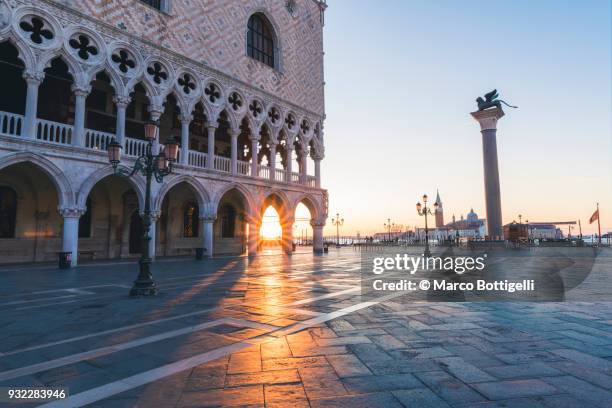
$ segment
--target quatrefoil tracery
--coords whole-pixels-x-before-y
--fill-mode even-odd
[[[168,79],[168,74],[164,69],[164,68],[160,63],[156,62],[155,62],[147,68],[147,73],[151,76],[153,80],[156,84],[160,84]]]
[[[121,49],[116,53],[112,54],[111,59],[118,67],[121,72],[126,73],[131,69],[135,69],[136,65],[135,61],[131,58],[130,54],[125,50]]]
[[[235,92],[232,92],[228,98],[228,101],[231,105],[233,110],[237,110],[241,107],[243,103],[241,98],[239,94]]]
[[[184,73],[181,77],[179,77],[177,81],[180,86],[181,86],[183,91],[185,94],[189,94],[191,91],[196,89],[196,85],[192,78],[188,73]]]
[[[208,98],[211,103],[215,103],[215,102],[221,95],[219,89],[215,84],[211,83],[205,88],[204,92],[208,97]]]
[[[268,115],[272,124],[276,124],[276,122],[280,119],[280,115],[278,111],[279,110],[274,107],[272,107],[268,113]]]
[[[69,40],[69,44],[73,49],[77,51],[77,55],[84,60],[88,60],[90,56],[94,56],[98,55],[98,48],[91,44],[91,40],[85,35],[79,34],[77,38],[73,38]]]
[[[249,109],[252,113],[255,118],[259,116],[262,112],[263,110],[260,102],[259,102],[255,100],[249,105]]]
[[[292,114],[288,114],[285,120],[288,129],[292,129],[295,125],[296,122],[295,119]]]
[[[30,39],[33,43],[38,44],[42,44],[46,38],[46,40],[51,40],[54,38],[54,34],[52,30],[45,28],[46,23],[42,18],[32,16],[30,22],[25,20],[20,22],[19,27],[25,32],[30,34]]]

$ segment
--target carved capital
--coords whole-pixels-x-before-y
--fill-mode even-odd
[[[326,220],[324,219],[311,219],[310,224],[313,228],[323,228],[326,224]]]
[[[183,124],[189,124],[193,119],[193,115],[189,114],[180,114],[178,117],[178,118],[182,125]]]
[[[131,98],[128,96],[121,96],[117,95],[113,97],[113,101],[117,107],[118,108],[127,108],[127,107],[131,101]]]
[[[150,219],[152,224],[156,223],[159,219],[161,215],[161,212],[159,211],[150,211]],[[139,214],[141,217],[142,219],[144,216],[144,212],[139,212]]]
[[[487,109],[482,111],[472,112],[471,116],[480,123],[481,131],[488,130],[497,130],[497,121],[505,115],[504,111],[500,108],[494,108],[492,109]]]
[[[73,207],[65,207],[61,208],[58,208],[58,209],[60,213],[63,218],[80,218],[86,211],[87,210],[83,208]]]
[[[211,131],[212,128],[213,133],[218,127],[218,123],[214,122],[207,122],[206,125],[206,129],[207,127],[208,131]]]
[[[206,223],[215,221],[217,217],[216,208],[213,203],[206,203],[201,206],[199,213],[200,213],[199,217],[202,221]]]
[[[71,88],[76,97],[87,97],[91,91],[92,88],[91,85],[81,85],[73,84]]]
[[[23,72],[22,76],[26,82],[28,84],[35,85],[39,85],[43,82],[45,75],[44,71],[36,71],[28,70]]]
[[[155,121],[159,120],[160,116],[163,114],[164,110],[163,105],[157,105],[151,104],[148,109],[151,119],[151,120]]]

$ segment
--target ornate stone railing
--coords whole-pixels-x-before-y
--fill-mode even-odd
[[[5,112],[0,112],[0,132],[3,134],[13,136],[20,136],[24,118],[22,115]]]
[[[250,168],[251,164],[248,162],[246,162],[238,160],[237,163],[237,170],[238,174],[246,175],[250,175]]]
[[[188,164],[192,166],[203,168],[205,168],[206,167],[207,155],[208,154],[200,152],[194,151],[189,151],[189,155]]]
[[[270,177],[270,167],[262,165],[258,165],[258,176],[265,179],[269,179]]]
[[[220,171],[226,172],[230,172],[231,170],[231,159],[225,157],[219,156],[215,156],[214,159],[214,169]]]
[[[106,151],[110,142],[115,136],[111,133],[84,128],[82,146],[76,146],[80,144],[74,139],[74,129],[72,125],[39,119],[37,118],[35,132],[37,140],[54,144],[71,145],[82,149]],[[303,176],[294,172],[290,174],[285,170],[262,165],[257,166],[258,175],[251,175],[251,162],[237,160],[236,167],[237,175],[257,177],[263,179],[270,180],[273,172],[275,182],[285,182],[304,185],[310,187],[316,187],[316,176]],[[0,111],[0,135],[15,137],[25,140],[33,140],[21,136],[24,119],[23,115]],[[126,156],[137,157],[146,153],[147,140],[125,137],[123,153]],[[207,169],[207,162],[208,158],[206,153],[195,151],[189,151],[187,165],[199,168]],[[225,173],[232,173],[232,162],[230,158],[219,156],[214,156],[214,170]]]
[[[61,144],[70,145],[72,144],[73,128],[71,125],[63,124],[46,120],[38,119],[36,127],[36,139],[55,144]]]
[[[282,169],[276,169],[274,170],[275,174],[275,181],[279,181],[283,182],[286,181],[287,177],[287,171]]]
[[[107,150],[108,145],[114,136],[113,134],[96,130],[86,129],[85,132],[85,147],[90,149],[101,150]]]
[[[130,156],[135,156],[137,157],[146,154],[147,141],[138,139],[130,138],[129,137],[125,139],[124,154]]]
[[[306,185],[310,187],[316,187],[316,177],[308,175],[307,174],[305,185]]]

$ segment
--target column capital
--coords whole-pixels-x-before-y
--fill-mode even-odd
[[[77,207],[61,207],[63,208],[58,208],[58,209],[60,213],[63,218],[80,218],[86,211],[86,209]]]
[[[188,125],[193,119],[193,115],[189,114],[180,114],[178,117],[178,118],[182,125],[183,124],[187,123]]]
[[[310,155],[315,162],[320,161],[325,158],[324,153],[315,151],[313,152],[311,152]]]
[[[164,110],[163,105],[159,105],[151,104],[148,109],[149,112],[152,120],[158,120],[161,115],[163,114]]]
[[[206,128],[210,130],[211,128],[216,130],[219,126],[219,124],[215,122],[207,122],[206,124]]]
[[[326,220],[324,219],[311,219],[310,221],[310,225],[314,228],[318,227],[323,228],[326,224]]]
[[[151,222],[154,223],[159,220],[159,219],[161,215],[161,211],[150,211],[150,214]],[[140,216],[143,217],[144,217],[144,212],[139,212]]]
[[[482,131],[487,130],[496,130],[498,120],[505,115],[503,109],[497,107],[492,109],[487,109],[480,111],[472,112],[471,115],[475,120],[479,122]]]
[[[87,97],[91,91],[92,89],[91,85],[82,85],[72,84],[71,89],[75,95],[76,96]]]
[[[201,220],[205,223],[212,223],[217,220],[217,215],[215,214],[202,214],[204,215],[200,215],[199,218]]]
[[[125,96],[115,95],[113,98],[113,102],[115,103],[118,108],[127,108],[127,107],[131,101],[131,99],[129,96]]]
[[[45,77],[45,72],[43,71],[39,71],[27,70],[23,72],[22,76],[27,83],[29,84],[40,85],[44,79]]]

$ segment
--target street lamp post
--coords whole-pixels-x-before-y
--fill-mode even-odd
[[[428,197],[425,193],[422,198],[423,200],[423,207],[420,202],[417,202],[416,207],[417,212],[419,216],[425,216],[425,240],[426,242],[424,254],[426,256],[430,256],[431,254],[429,246],[428,233],[428,229],[427,216],[433,214],[428,206],[427,208],[427,201]],[[434,205],[434,211],[437,211],[438,204],[437,201]]]
[[[395,225],[393,222],[392,224],[390,218],[388,218],[387,223],[384,223],[384,227],[387,228],[388,232],[388,241],[390,244],[391,240],[391,230]]]
[[[108,157],[116,175],[130,177],[137,173],[142,174],[146,180],[145,199],[143,221],[142,253],[139,263],[139,273],[130,291],[130,296],[149,296],[156,295],[158,291],[150,269],[151,260],[149,248],[151,219],[151,210],[150,206],[151,196],[151,184],[153,176],[158,183],[162,182],[164,177],[171,173],[173,163],[177,160],[179,143],[172,136],[165,144],[165,149],[155,156],[153,153],[153,145],[158,135],[158,122],[150,121],[145,124],[145,137],[148,142],[145,153],[136,159],[132,170],[128,170],[118,167],[120,162],[122,145],[113,138],[108,146]]]
[[[337,230],[337,238],[336,247],[340,247],[339,240],[339,229],[344,223],[344,219],[342,218],[341,220],[339,213],[338,214],[337,212],[335,220],[333,217],[332,220],[332,225],[335,225]]]

